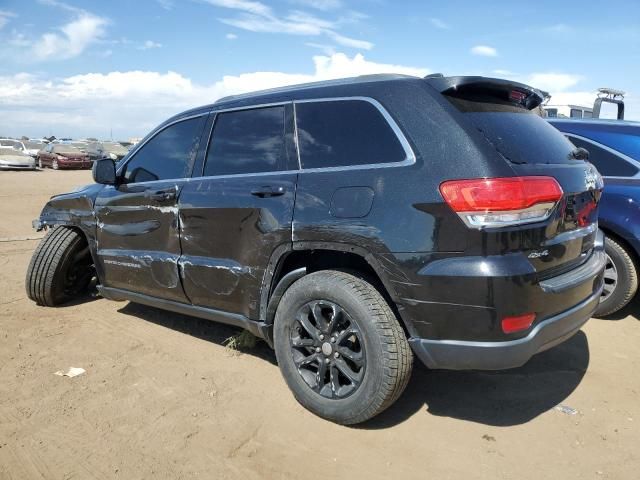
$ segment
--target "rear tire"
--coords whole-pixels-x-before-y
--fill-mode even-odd
[[[376,416],[395,402],[407,386],[411,373],[413,356],[404,332],[389,305],[373,286],[361,278],[345,272],[327,270],[309,274],[293,283],[283,296],[277,309],[274,328],[274,340],[277,359],[284,378],[295,397],[304,407],[319,416],[340,424],[357,424]]]
[[[628,304],[634,296],[638,287],[637,269],[634,260],[626,249],[614,239],[607,237],[605,243],[605,252],[607,255],[607,264],[605,270],[605,288],[599,304],[594,314],[594,317],[604,317],[613,314]]]
[[[33,255],[27,271],[25,284],[28,297],[39,305],[48,306],[54,306],[62,304],[86,290],[92,277],[92,264],[91,257],[85,237],[74,229],[62,226],[54,226],[41,241]]]

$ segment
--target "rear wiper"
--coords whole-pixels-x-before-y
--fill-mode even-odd
[[[588,161],[589,159],[589,152],[586,148],[579,147],[574,149],[568,154],[569,159]]]

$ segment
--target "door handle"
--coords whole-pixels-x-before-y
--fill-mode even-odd
[[[267,198],[280,196],[285,193],[285,189],[281,186],[277,187],[267,186],[263,186],[258,188],[251,191],[251,195],[263,198]]]
[[[145,193],[145,198],[156,201],[161,202],[165,202],[176,198],[176,189],[171,189],[169,190],[156,190],[158,191],[146,190]]]

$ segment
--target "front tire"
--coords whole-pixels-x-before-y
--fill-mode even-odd
[[[41,158],[39,156],[38,159],[38,168],[40,169],[44,169],[43,163]]]
[[[636,293],[638,286],[638,281],[636,265],[633,259],[625,247],[612,238],[607,237],[605,243],[605,252],[607,256],[607,263],[605,268],[604,281],[605,283],[603,293],[599,304],[594,314],[594,317],[605,317],[614,313],[621,309],[629,303]]]
[[[28,297],[39,305],[54,307],[61,304],[86,290],[93,275],[91,256],[85,237],[75,230],[64,226],[54,226],[41,241],[33,255],[27,271],[25,284]]]
[[[413,357],[404,332],[389,305],[373,286],[361,278],[345,272],[327,270],[309,274],[295,282],[285,293],[277,309],[274,328],[274,340],[277,359],[284,378],[295,397],[305,408],[326,419],[345,425],[363,422],[377,415],[394,403],[404,390],[410,378]]]

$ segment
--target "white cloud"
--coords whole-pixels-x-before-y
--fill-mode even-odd
[[[257,1],[249,0],[203,0],[214,6],[235,10],[237,14],[232,17],[218,18],[222,23],[245,30],[262,33],[272,33],[311,36],[327,36],[339,45],[351,48],[369,50],[374,47],[372,42],[351,38],[337,32],[341,24],[353,23],[361,20],[367,16],[356,12],[352,12],[336,20],[326,20],[304,12],[294,10],[283,16],[276,15],[270,6]]]
[[[494,48],[489,46],[483,45],[477,45],[473,47],[472,47],[470,51],[472,54],[480,56],[494,57],[498,56],[497,50]]]
[[[504,76],[512,77],[517,76],[517,74],[509,70],[503,69],[496,69],[492,71],[492,73],[497,75]]]
[[[147,50],[151,49],[160,48],[162,47],[162,44],[151,40],[146,40],[143,44],[138,47],[138,49],[143,50]]]
[[[533,87],[548,91],[556,91],[554,92],[564,91],[571,87],[575,86],[582,78],[582,76],[573,74],[557,73],[550,72],[548,73],[534,73],[528,76],[525,82]]]
[[[343,6],[343,2],[340,0],[291,0],[289,2],[324,11],[328,10],[332,10],[340,8]]]
[[[174,6],[174,4],[173,0],[157,0],[157,2],[163,9],[168,10],[172,10]]]
[[[11,20],[9,19],[16,16],[16,14],[15,13],[5,10],[0,10],[0,29],[1,29]]]
[[[226,39],[230,40],[234,40],[238,38],[238,35],[237,35],[233,33],[227,33],[225,36]]]
[[[108,22],[104,18],[85,12],[81,12],[77,18],[64,25],[55,33],[45,33],[38,40],[33,43],[31,52],[34,58],[38,60],[57,60],[66,59],[78,56],[89,46],[104,35],[104,29]]]
[[[439,29],[450,29],[450,25],[442,20],[438,18],[430,18],[429,21],[433,26]]]
[[[350,57],[342,53],[313,57],[314,69],[312,73],[256,72],[224,77],[208,85],[198,84],[177,72],[130,71],[76,75],[53,81],[26,73],[0,77],[0,109],[4,112],[0,119],[0,133],[7,135],[42,135],[49,132],[51,125],[55,127],[54,135],[75,137],[88,136],[106,136],[112,127],[115,135],[125,138],[142,135],[172,114],[185,109],[213,101],[227,95],[286,85],[375,73],[399,73],[420,76],[430,73],[427,69],[369,61],[360,54]]]

